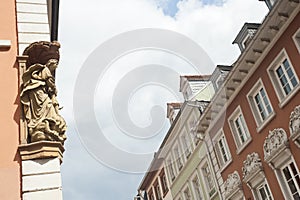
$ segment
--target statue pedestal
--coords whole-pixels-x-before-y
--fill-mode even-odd
[[[22,162],[22,200],[54,200],[62,200],[62,189],[60,169],[60,165],[62,161],[62,154],[64,149],[61,143],[57,142],[43,141],[26,144],[19,145],[19,151],[21,156]]]

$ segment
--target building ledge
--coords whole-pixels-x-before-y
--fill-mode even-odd
[[[59,142],[45,141],[38,141],[40,142],[36,142],[28,144],[23,144],[19,145],[19,150],[22,161],[27,160],[39,159],[46,158],[59,158],[59,159],[62,164],[62,161],[64,149],[63,145]]]

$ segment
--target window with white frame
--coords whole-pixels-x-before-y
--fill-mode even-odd
[[[167,166],[169,173],[170,179],[172,182],[175,178],[175,176],[173,164],[171,159],[169,158],[167,161]]]
[[[238,153],[251,141],[251,137],[247,126],[241,110],[240,105],[232,114],[229,118],[229,122],[232,134],[233,134],[234,140],[237,147],[237,151]]]
[[[273,84],[277,95],[279,99],[280,103],[284,105],[289,98],[291,96],[296,92],[296,88],[298,88],[299,84],[299,80],[297,75],[294,70],[294,68],[291,63],[289,59],[285,50],[283,50],[277,57],[268,69],[268,72],[271,80]]]
[[[262,184],[258,186],[256,190],[259,200],[273,200],[273,198],[268,185],[266,182],[263,182]]]
[[[156,182],[154,187],[156,196],[156,200],[162,200],[162,194],[161,196],[160,186],[158,182]]]
[[[195,175],[195,176],[192,180],[192,184],[194,193],[197,200],[201,200],[203,198],[202,196],[201,187],[199,179],[197,175]]]
[[[286,185],[289,189],[289,192],[291,196],[294,200],[299,200],[300,198],[300,182],[299,171],[297,168],[297,167],[293,161],[291,161],[282,168],[282,172],[284,181]]]
[[[224,134],[223,131],[220,131],[217,136],[215,142],[215,147],[217,152],[217,156],[220,164],[222,169],[223,165],[224,166],[231,160],[231,156],[226,139]]]
[[[190,190],[188,186],[187,186],[183,192],[184,200],[192,200],[192,198]]]
[[[181,141],[184,152],[185,155],[187,159],[188,159],[191,154],[191,148],[190,150],[191,146],[190,147],[191,143],[186,134],[183,134],[181,137]]]
[[[182,155],[182,153],[180,151],[178,146],[177,145],[174,149],[174,157],[176,161],[176,163],[178,170],[181,170],[183,166],[183,162],[181,157]]]
[[[247,95],[248,97],[249,103],[251,107],[252,112],[253,112],[256,123],[258,127],[261,127],[273,114],[273,109],[265,89],[263,83],[261,79],[258,80],[258,81]]]
[[[293,38],[294,41],[300,55],[300,28],[299,28],[294,35]]]
[[[211,172],[210,168],[207,162],[201,167],[201,168],[205,184],[207,189],[207,193],[209,197],[213,196],[215,193],[216,192],[214,183],[213,176]]]
[[[155,200],[154,195],[151,189],[148,193],[149,199],[151,200]]]
[[[168,189],[167,181],[166,176],[164,170],[163,170],[161,174],[161,178],[162,190],[164,195],[167,193]]]

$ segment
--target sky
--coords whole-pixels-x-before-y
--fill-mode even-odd
[[[133,198],[155,151],[157,151],[169,127],[166,117],[166,103],[182,101],[182,97],[179,91],[179,74],[210,74],[217,64],[230,65],[238,58],[240,52],[237,46],[231,43],[245,22],[261,23],[268,11],[267,7],[263,2],[256,0],[125,0],[73,0],[60,2],[59,42],[61,43],[61,57],[56,79],[58,90],[58,99],[62,107],[61,114],[66,120],[68,125],[67,138],[65,145],[64,161],[61,167],[64,200],[128,200]]]

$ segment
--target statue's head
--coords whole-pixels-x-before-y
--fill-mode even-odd
[[[60,56],[59,52],[60,44],[57,42],[50,42],[42,41],[38,42],[35,42],[31,44],[24,50],[23,55],[28,55],[27,66],[28,67],[35,64],[40,64],[45,65],[51,60],[56,60],[56,64],[58,63]]]
[[[56,67],[57,69],[58,64],[58,60],[54,59],[52,59],[48,60],[48,62],[46,64],[46,65],[49,69],[51,72],[55,71]]]

